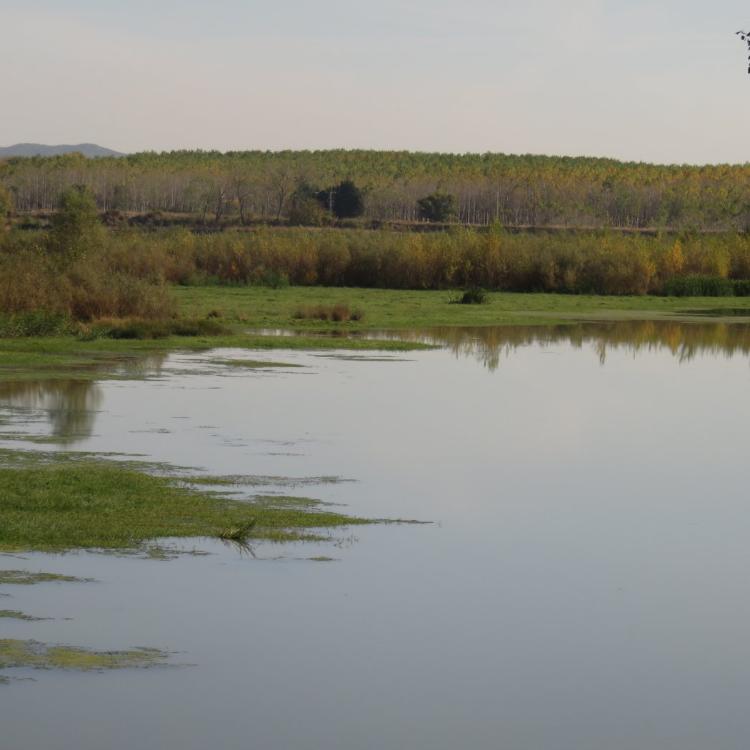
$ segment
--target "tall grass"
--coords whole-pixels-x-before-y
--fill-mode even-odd
[[[583,293],[614,295],[747,293],[747,285],[725,282],[750,279],[750,237],[743,235],[632,236],[602,232],[513,234],[496,228],[486,231],[460,229],[433,233],[331,229],[263,228],[252,231],[233,231],[199,236],[186,230],[112,230],[101,233],[98,244],[81,259],[53,257],[45,251],[45,234],[17,231],[0,236],[0,312],[19,313],[42,310],[80,320],[114,317],[157,319],[173,315],[166,285],[315,285],[415,289],[481,288],[500,291]]]
[[[189,285],[219,284],[232,285],[314,285],[417,289],[480,288],[503,291],[614,294],[668,294],[670,280],[690,276],[738,279],[750,279],[750,239],[743,235],[687,236],[683,238],[631,236],[598,232],[517,234],[500,231],[459,230],[433,233],[327,229],[262,229],[255,231],[196,235],[183,230],[146,234],[131,231],[112,235],[106,253],[112,268],[137,278]]]

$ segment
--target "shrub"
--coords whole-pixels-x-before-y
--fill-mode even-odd
[[[99,220],[95,200],[92,192],[87,188],[79,186],[65,191],[61,197],[57,213],[53,216],[48,245],[49,250],[58,255],[63,256],[65,262],[82,257],[103,244],[103,226]]]
[[[289,213],[289,224],[293,226],[321,226],[325,224],[329,221],[329,214],[323,207],[319,201],[314,198],[306,198],[306,199],[294,202]]]
[[[465,290],[461,296],[454,301],[455,303],[459,304],[468,305],[485,304],[489,301],[486,292],[482,289],[478,287],[475,287]]]
[[[322,305],[299,308],[292,316],[296,319],[315,319],[323,321],[339,322],[358,321],[362,320],[364,316],[362,312],[357,310],[351,311],[349,304],[339,303],[331,306]]]
[[[134,339],[142,340],[147,339],[158,339],[170,336],[192,337],[197,336],[215,336],[227,333],[227,329],[214,320],[205,319],[187,320],[174,319],[170,320],[156,320],[127,319],[123,320],[100,320],[88,327],[79,329],[82,337],[89,338]]]

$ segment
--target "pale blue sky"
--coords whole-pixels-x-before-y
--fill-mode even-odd
[[[253,0],[176,1],[0,0],[0,68],[4,73],[0,129],[0,146],[23,140],[52,143],[92,141],[121,150],[188,148],[373,148],[593,155],[662,162],[750,161],[750,77],[746,72],[746,51],[732,32],[750,24],[750,3],[694,1],[530,0],[415,0],[367,2],[332,0],[257,2]]]

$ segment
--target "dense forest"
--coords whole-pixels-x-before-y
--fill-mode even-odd
[[[119,158],[88,159],[78,154],[46,158],[13,158],[0,163],[0,183],[11,193],[17,213],[55,210],[64,191],[72,185],[85,185],[93,192],[100,212],[130,214],[187,214],[205,223],[242,225],[262,221],[315,225],[328,223],[326,212],[303,210],[310,196],[319,196],[343,181],[352,181],[362,193],[361,222],[414,222],[425,218],[425,198],[434,195],[452,208],[451,219],[470,225],[499,223],[507,227],[530,226],[604,227],[746,232],[750,227],[750,165],[665,166],[600,159],[489,154],[442,154],[341,150],[335,151],[233,152],[228,153],[193,151],[136,154]]]

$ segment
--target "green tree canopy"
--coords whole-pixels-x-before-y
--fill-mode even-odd
[[[420,219],[432,222],[448,222],[454,219],[457,213],[457,202],[455,196],[448,193],[437,191],[424,197],[418,201],[418,214]]]

